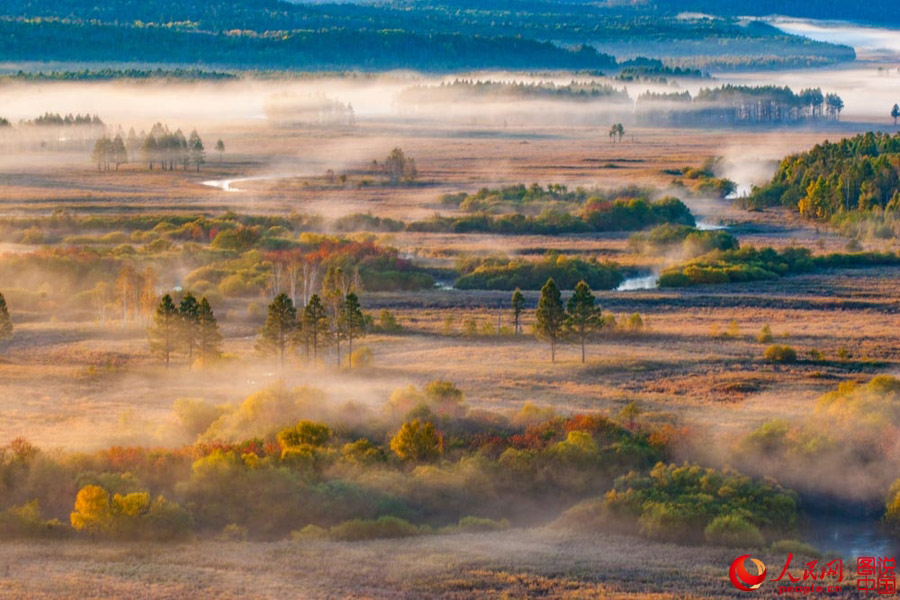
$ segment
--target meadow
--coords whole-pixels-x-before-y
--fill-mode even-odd
[[[457,112],[395,109],[397,91],[422,81],[397,75],[257,81],[156,82],[148,95],[146,82],[15,81],[0,88],[11,130],[0,129],[0,286],[14,329],[0,344],[0,532],[0,597],[459,597],[732,597],[726,566],[746,548],[775,569],[786,555],[851,558],[859,549],[843,537],[827,547],[810,524],[836,511],[891,548],[897,510],[897,348],[897,238],[814,218],[780,202],[751,207],[722,191],[766,184],[783,156],[871,129],[868,113],[789,129],[646,127],[626,121],[624,136],[612,137],[606,115],[558,100],[461,106]],[[197,131],[205,150],[165,156],[140,141],[121,163],[64,130],[25,123],[45,112],[83,113],[100,91],[105,137],[141,140]],[[548,276],[559,282],[565,304],[579,280],[589,281],[599,309],[583,355],[570,330],[552,354],[537,311]],[[180,343],[160,346],[162,297],[171,296],[177,316],[188,294],[208,300],[222,338],[206,356]],[[297,313],[283,361],[273,331],[280,293]],[[338,323],[353,292],[363,311],[352,358]],[[313,294],[333,313],[322,339],[309,337]],[[355,108],[324,114],[323,92]],[[519,287],[523,309],[517,319],[511,297]],[[734,275],[746,263],[766,276]],[[748,260],[748,248],[773,250]]]

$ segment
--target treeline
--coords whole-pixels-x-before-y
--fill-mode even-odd
[[[743,201],[746,207],[760,207],[780,205],[791,207],[807,217],[826,220],[839,215],[856,211],[865,213],[877,210],[900,211],[900,135],[868,132],[851,138],[818,144],[808,151],[786,157],[781,162],[772,180],[767,184],[754,188],[750,196]]]
[[[512,100],[559,100],[587,102],[600,100],[623,103],[631,101],[627,92],[604,83],[581,83],[573,81],[565,85],[559,85],[552,82],[508,82],[502,81],[457,79],[451,82],[443,82],[438,85],[419,85],[406,88],[395,97],[398,101],[411,104],[438,102],[493,100],[501,101]]]
[[[638,5],[615,5],[521,3],[511,12],[502,7],[461,7],[454,1],[406,6],[354,4],[310,5],[261,0],[249,6],[216,0],[201,7],[173,6],[157,0],[101,6],[80,0],[57,3],[16,1],[4,4],[5,26],[0,42],[8,40],[8,48],[0,48],[8,59],[142,61],[219,64],[304,69],[339,68],[373,69],[408,68],[443,70],[486,67],[603,69],[616,66],[612,58],[586,50],[570,52],[536,40],[556,40],[568,47],[584,44],[614,52],[665,57],[672,62],[691,58],[719,65],[722,60],[741,61],[744,66],[788,67],[822,65],[856,57],[851,48],[788,35],[765,23],[732,19],[690,19],[677,14],[650,13]]]
[[[5,80],[18,81],[102,81],[126,79],[142,80],[147,79],[167,79],[189,81],[215,81],[235,79],[239,76],[234,73],[219,71],[213,71],[195,68],[149,69],[132,68],[124,69],[101,68],[99,69],[84,69],[76,71],[46,71],[28,72],[20,70],[13,74],[0,75],[0,82]]]
[[[785,276],[811,272],[819,269],[838,268],[861,268],[875,266],[900,265],[900,256],[894,253],[838,253],[815,256],[807,248],[786,248],[780,251],[768,248],[746,247],[711,252],[682,265],[663,270],[659,279],[659,287],[679,287],[706,284],[733,283],[777,279]]]
[[[600,262],[595,259],[587,260],[555,254],[550,254],[540,261],[515,260],[496,258],[474,259],[462,259],[457,266],[460,275],[453,285],[459,289],[477,289],[510,290],[518,288],[530,290],[539,289],[550,277],[564,287],[573,288],[579,281],[585,281],[594,289],[613,289],[621,283],[624,277],[618,265],[610,262]]]
[[[664,223],[695,225],[695,219],[685,204],[676,198],[668,197],[655,201],[649,199],[645,192],[635,189],[623,196],[612,198],[618,193],[604,194],[593,193],[588,196],[582,191],[576,191],[571,197],[563,188],[554,201],[563,204],[574,202],[584,202],[577,214],[551,207],[545,208],[536,217],[517,214],[495,216],[484,212],[463,216],[436,216],[427,220],[409,223],[406,228],[410,231],[448,233],[488,233],[518,235],[525,234],[557,235],[561,234],[611,231],[634,231]],[[460,200],[460,205],[479,210],[503,210],[507,207],[524,211],[529,206],[540,206],[540,201],[526,200],[527,194],[518,199],[516,195],[506,196],[501,194],[479,193],[473,196],[455,197],[452,201]],[[534,194],[530,198],[554,197],[554,192],[547,194]]]
[[[823,94],[820,88],[806,89],[796,93],[788,87],[768,86],[738,86],[729,84],[715,88],[702,88],[693,98],[688,91],[667,93],[645,92],[638,97],[636,109],[639,120],[647,123],[685,125],[722,125],[787,124],[825,120],[837,121],[844,106],[842,99],[834,93]]]
[[[198,172],[206,157],[204,143],[195,129],[191,131],[190,136],[186,138],[181,130],[170,131],[166,125],[157,122],[148,133],[142,131],[138,136],[132,127],[124,139],[121,131],[112,138],[104,136],[96,140],[91,156],[99,170],[109,171],[112,164],[117,171],[121,164],[131,161],[143,160],[151,171],[156,164],[163,170],[174,170],[179,163],[186,171],[189,165],[194,165]],[[224,145],[220,139],[217,145],[224,151]]]
[[[669,424],[653,423],[633,404],[617,414],[581,414],[565,417],[527,403],[514,417],[468,410],[463,392],[449,381],[433,381],[422,388],[398,388],[381,410],[328,401],[318,389],[272,386],[234,405],[217,408],[199,399],[175,402],[176,427],[199,441],[176,449],[115,447],[85,454],[45,452],[18,438],[0,450],[0,475],[5,486],[0,508],[0,533],[5,539],[82,537],[86,540],[183,540],[198,536],[236,541],[290,539],[300,543],[314,539],[355,540],[459,532],[490,531],[527,523],[534,510],[569,506],[584,501],[611,507],[608,515],[634,515],[618,522],[618,530],[653,538],[712,544],[734,544],[736,528],[753,546],[795,534],[799,503],[793,492],[737,474],[668,463],[684,432]],[[554,525],[596,534],[617,529],[614,522],[585,511],[583,504]],[[739,513],[739,524],[721,523]]]

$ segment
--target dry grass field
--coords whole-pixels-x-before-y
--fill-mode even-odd
[[[530,335],[539,292],[525,291],[524,335],[496,334],[499,307],[502,328],[511,329],[510,292],[453,290],[449,282],[429,290],[363,293],[363,309],[374,314],[387,308],[403,326],[399,333],[371,333],[363,342],[373,353],[372,365],[351,371],[326,364],[306,366],[293,357],[284,368],[259,356],[254,347],[271,295],[223,297],[215,306],[224,337],[224,361],[207,369],[190,371],[180,358],[167,370],[150,351],[145,323],[119,321],[113,307],[107,319],[10,301],[16,336],[0,345],[0,442],[22,437],[49,453],[92,452],[112,446],[180,447],[195,441],[178,428],[172,404],[186,398],[232,405],[277,382],[323,389],[329,403],[344,410],[380,412],[395,389],[442,379],[456,383],[470,410],[489,410],[511,417],[529,403],[567,415],[594,411],[613,416],[633,402],[650,418],[691,430],[695,442],[674,459],[719,461],[735,440],[771,418],[798,420],[838,384],[897,372],[900,355],[896,342],[900,325],[899,266],[819,271],[767,281],[683,288],[596,292],[603,311],[620,319],[639,312],[644,326],[640,332],[606,331],[588,344],[585,364],[576,345],[563,345],[554,364],[547,345]],[[0,217],[39,219],[59,211],[79,216],[152,215],[320,215],[327,223],[358,212],[410,222],[459,212],[440,203],[440,195],[520,183],[608,189],[633,185],[681,196],[702,223],[728,226],[743,246],[808,247],[816,254],[844,251],[848,239],[782,208],[748,213],[727,200],[706,198],[674,188],[672,169],[700,166],[708,157],[726,157],[724,176],[749,186],[733,164],[771,172],[773,161],[826,139],[866,130],[866,124],[787,131],[658,129],[634,128],[621,143],[610,143],[604,127],[414,121],[398,117],[364,118],[352,129],[282,127],[263,120],[205,121],[197,116],[209,157],[201,170],[149,171],[143,163],[129,162],[116,171],[98,172],[85,153],[25,153],[0,159]],[[598,598],[655,598],[732,597],[726,574],[735,550],[666,544],[611,533],[580,538],[545,528],[514,528],[503,532],[441,535],[356,542],[304,541],[219,541],[208,536],[178,544],[93,541],[4,541],[0,546],[0,598]],[[539,257],[547,253],[614,261],[636,273],[654,273],[683,259],[635,252],[624,232],[548,236],[401,232],[372,234],[371,238],[428,268],[449,270],[464,256]],[[396,146],[415,159],[420,178],[408,186],[385,186],[368,167]],[[800,359],[792,364],[770,364],[756,335],[768,324],[776,342],[791,345]],[[30,243],[11,239],[0,244],[0,261],[49,248],[68,248],[64,241]],[[896,239],[864,240],[865,250],[897,251]],[[228,146],[221,159],[211,148],[218,137]],[[195,123],[171,118],[170,125],[191,129]],[[329,182],[328,169],[348,178]],[[164,274],[178,286],[183,274]]]

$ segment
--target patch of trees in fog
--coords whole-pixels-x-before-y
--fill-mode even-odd
[[[787,86],[740,86],[731,84],[713,88],[703,88],[694,97],[687,91],[666,93],[646,92],[637,97],[636,112],[639,122],[657,125],[702,126],[726,126],[780,124],[792,124],[825,120],[838,121],[845,104],[839,96],[832,93],[824,94],[820,88],[805,89],[797,93]]]

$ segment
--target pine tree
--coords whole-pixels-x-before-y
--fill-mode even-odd
[[[6,301],[3,295],[0,293],[0,340],[9,339],[13,333],[13,327],[8,310]]]
[[[535,332],[538,338],[548,342],[551,347],[551,360],[555,363],[555,350],[562,333],[566,315],[561,298],[561,293],[554,280],[550,277],[541,290],[541,294],[536,312]]]
[[[318,348],[327,334],[329,326],[329,320],[327,312],[318,295],[313,293],[302,314],[302,330],[305,341],[312,347],[314,364],[317,360]]]
[[[183,347],[187,350],[188,358],[188,365],[190,370],[193,362],[194,349],[198,346],[199,338],[199,311],[200,307],[199,303],[191,293],[187,293],[180,302],[178,311],[179,317],[178,329],[179,339]]]
[[[195,164],[197,172],[199,172],[200,167],[205,161],[205,151],[204,146],[200,137],[196,130],[193,130],[190,135],[187,145],[189,153],[190,161]]]
[[[585,363],[585,343],[588,336],[602,326],[602,320],[600,307],[596,305],[596,300],[586,282],[582,280],[576,285],[573,295],[568,301],[567,306],[566,327],[577,337],[581,345],[581,362]]]
[[[256,347],[265,354],[277,354],[280,358],[281,365],[284,366],[285,351],[297,328],[297,312],[290,298],[285,293],[278,294],[269,306],[266,321],[260,333],[260,338]]]
[[[198,336],[197,338],[199,355],[203,366],[206,367],[210,360],[218,358],[221,354],[221,348],[223,337],[220,332],[216,318],[212,309],[206,297],[203,297],[200,302],[198,312]]]
[[[355,293],[351,292],[346,295],[345,300],[342,305],[339,320],[340,328],[348,341],[348,367],[352,369],[353,339],[362,337],[365,330],[365,318],[362,312],[359,300]]]
[[[525,298],[520,289],[516,288],[512,296],[511,303],[514,313],[514,324],[515,334],[518,335],[521,333],[521,314],[525,307]]]
[[[216,144],[216,150],[219,152],[220,156],[220,163],[222,162],[222,158],[225,150],[225,145],[222,139],[219,139]]]
[[[166,366],[168,369],[171,353],[175,350],[178,337],[178,323],[179,317],[178,310],[170,295],[166,293],[160,301],[153,318],[153,323],[148,331],[150,338],[150,345],[153,352],[164,358]]]

